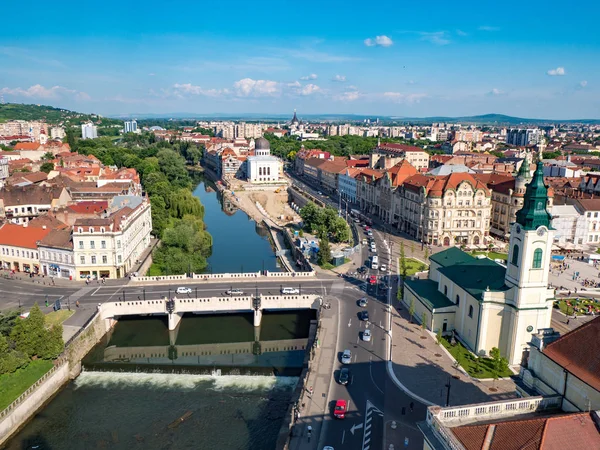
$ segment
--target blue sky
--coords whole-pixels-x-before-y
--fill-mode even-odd
[[[33,0],[24,5],[12,1],[3,6],[5,20],[0,28],[0,92],[6,101],[47,104],[100,114],[189,112],[202,113],[291,113],[295,107],[300,114],[337,113],[408,116],[454,116],[493,113],[557,119],[600,118],[600,35],[596,22],[600,9],[600,2],[583,1],[576,5],[553,0],[541,2],[439,1],[420,2],[294,1],[161,2],[147,1],[142,3],[61,1],[49,8],[47,3]]]

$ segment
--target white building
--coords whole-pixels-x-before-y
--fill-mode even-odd
[[[97,138],[97,128],[92,122],[88,122],[90,123],[82,124],[81,129],[82,127],[82,139],[93,139]]]
[[[587,218],[573,205],[553,205],[551,210],[552,220],[552,226],[555,230],[554,239],[555,244],[564,245],[570,243],[577,245],[583,244],[587,242],[587,235],[588,225]]]
[[[357,182],[356,175],[362,170],[355,168],[346,168],[343,173],[338,174],[338,183],[339,191],[342,197],[353,203],[357,203]]]
[[[41,272],[46,276],[69,279],[75,278],[76,271],[73,248],[72,233],[70,229],[53,229],[42,239],[38,243],[39,256],[41,268]]]
[[[255,184],[260,184],[277,183],[283,181],[283,164],[280,159],[270,154],[270,142],[266,139],[262,137],[255,140],[255,155],[247,157],[247,177],[249,182]]]
[[[52,139],[58,139],[62,140],[66,135],[65,130],[63,127],[52,127],[50,130],[50,135]]]
[[[0,189],[4,188],[6,178],[10,177],[9,176],[9,171],[8,158],[2,157],[0,157]]]
[[[124,124],[124,130],[123,128],[124,133],[130,133],[128,132],[137,133],[137,124],[136,120],[131,120],[129,121],[125,121]]]

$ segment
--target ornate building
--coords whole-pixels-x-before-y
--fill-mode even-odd
[[[280,159],[270,154],[270,142],[262,136],[255,141],[255,155],[247,157],[247,178],[250,183],[259,184],[264,184],[277,183],[283,181],[283,165]]]

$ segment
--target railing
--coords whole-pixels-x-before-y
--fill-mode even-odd
[[[191,280],[210,280],[253,279],[276,277],[285,277],[289,278],[298,277],[312,277],[316,276],[316,271],[300,272],[270,272],[266,271],[264,274],[260,272],[230,273],[208,274],[192,274]],[[153,282],[185,280],[190,279],[186,274],[182,275],[158,276],[146,276],[138,277],[132,276],[131,280],[135,282]]]

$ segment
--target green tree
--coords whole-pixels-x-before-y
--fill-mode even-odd
[[[50,162],[44,162],[40,167],[40,171],[45,173],[47,174],[53,170],[54,170],[54,163]]]
[[[321,238],[320,243],[319,250],[317,256],[317,263],[321,266],[323,266],[330,263],[331,259],[331,251],[329,241],[325,238]]]
[[[20,312],[15,309],[13,310],[8,310],[4,312],[0,312],[0,335],[9,336],[14,325],[19,316]]]
[[[44,315],[36,303],[31,310],[27,318],[17,320],[11,332],[11,340],[14,341],[17,350],[23,353],[30,358],[37,355],[40,350],[45,344],[44,342],[47,336],[44,320]]]
[[[410,323],[413,323],[413,321],[415,310],[414,298],[411,298],[410,304],[409,305],[409,309]]]
[[[331,233],[335,238],[336,242],[347,242],[350,237],[350,231],[347,223],[343,218],[338,216],[334,220],[329,229]]]
[[[507,359],[502,357],[500,351],[497,347],[493,347],[490,351],[490,356],[492,360],[493,372],[498,376],[504,372],[508,369],[508,363]]]
[[[427,313],[423,312],[421,318],[421,328],[423,332],[427,329]]]
[[[28,364],[29,360],[26,355],[21,352],[15,350],[10,347],[8,339],[3,335],[0,334],[0,374],[12,373],[21,367],[23,367]]]
[[[407,263],[405,255],[404,243],[405,242],[401,241],[400,246],[400,275],[402,280],[402,284],[404,284],[404,282],[407,276]]]
[[[424,253],[424,257],[426,261],[429,259],[429,250],[427,246],[425,246]]]
[[[46,152],[42,157],[41,159],[45,161],[46,161],[54,159],[54,154],[53,156],[52,152]]]

